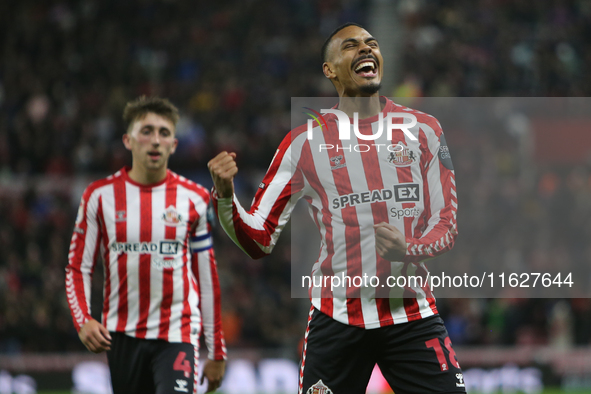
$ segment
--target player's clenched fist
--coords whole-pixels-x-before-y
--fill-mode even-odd
[[[233,152],[229,153],[224,151],[220,153],[208,163],[208,168],[211,174],[218,196],[222,198],[232,197],[234,192],[233,181],[234,176],[237,174],[238,170],[235,159],[237,154]]]
[[[381,257],[389,261],[401,261],[406,255],[407,244],[404,235],[394,226],[388,223],[383,222],[373,226],[376,232],[376,249]]]
[[[89,351],[95,353],[99,353],[106,350],[110,350],[111,342],[111,337],[107,329],[102,324],[92,318],[85,324],[81,328],[79,332],[79,338]]]

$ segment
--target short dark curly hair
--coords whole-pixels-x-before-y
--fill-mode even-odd
[[[322,63],[326,62],[327,60],[327,53],[328,47],[332,39],[338,32],[347,27],[352,26],[356,26],[365,29],[364,27],[356,23],[350,22],[348,22],[336,28],[329,36],[325,41],[322,47],[321,51]]]
[[[176,126],[179,119],[179,109],[167,99],[158,97],[147,97],[143,95],[126,104],[123,114],[123,118],[126,128],[126,132],[129,132],[133,124],[136,120],[141,119],[150,112],[161,116],[171,121]]]

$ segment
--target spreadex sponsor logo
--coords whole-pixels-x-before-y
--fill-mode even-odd
[[[364,204],[370,204],[376,202],[386,201],[394,199],[397,202],[416,202],[420,201],[420,188],[419,184],[413,183],[394,185],[392,189],[386,189],[367,191],[359,193],[353,193],[337,197],[333,199],[333,209],[341,209],[350,206],[354,206]]]
[[[147,242],[137,242],[133,243],[123,242],[116,242],[110,245],[110,251],[117,253],[130,253],[149,254],[158,253],[161,255],[176,255],[180,249],[180,244],[176,241],[160,241],[159,243]]]

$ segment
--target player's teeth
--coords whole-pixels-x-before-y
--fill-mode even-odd
[[[373,63],[371,62],[362,62],[362,63],[358,65],[355,69],[355,71],[357,71],[364,67],[371,66],[373,71]]]

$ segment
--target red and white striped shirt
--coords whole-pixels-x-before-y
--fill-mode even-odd
[[[202,325],[210,359],[224,359],[226,352],[221,323],[220,289],[207,214],[209,194],[205,188],[170,171],[161,183],[142,186],[129,178],[128,169],[124,168],[115,174],[91,184],[83,194],[70,247],[69,263],[66,269],[66,283],[67,297],[77,331],[91,318],[90,299],[92,274],[99,255],[103,258],[105,277],[102,322],[110,332],[121,332],[137,338],[159,339],[171,342],[187,342],[197,346]]]
[[[420,319],[436,314],[435,300],[425,282],[421,288],[414,283],[405,287],[378,287],[353,285],[333,289],[323,285],[322,277],[347,277],[377,276],[384,285],[388,276],[408,275],[427,277],[427,269],[422,261],[439,255],[451,249],[457,234],[457,198],[453,167],[439,122],[430,115],[398,105],[382,97],[384,120],[388,113],[400,112],[414,114],[418,124],[409,130],[416,139],[411,139],[400,130],[394,129],[390,141],[385,131],[378,139],[371,141],[360,139],[351,132],[351,140],[340,141],[336,115],[324,115],[328,129],[315,126],[312,140],[307,138],[306,125],[292,130],[282,142],[255,196],[251,209],[247,211],[241,206],[236,197],[221,199],[214,192],[214,205],[221,223],[228,235],[251,257],[258,258],[271,252],[297,201],[303,197],[310,205],[310,211],[321,235],[321,251],[312,271],[312,284],[310,295],[313,306],[342,323],[370,329]],[[408,247],[404,261],[386,261],[376,252],[374,224],[386,222],[397,227],[404,234]],[[365,135],[377,135],[379,115],[358,121],[359,131]]]

